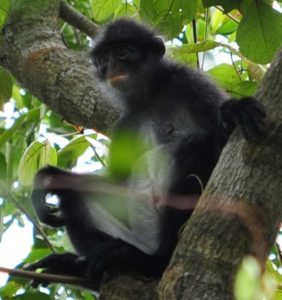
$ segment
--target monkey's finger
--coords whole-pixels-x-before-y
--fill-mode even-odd
[[[235,117],[235,122],[241,129],[243,135],[246,140],[253,140],[253,137],[256,135],[254,125],[253,127],[253,122],[251,121],[249,116],[243,113],[239,114],[238,113]]]
[[[60,256],[59,258],[58,254],[52,254],[40,260],[39,261],[26,266],[27,267],[24,267],[25,270],[29,270],[32,271],[42,268],[42,269],[47,268],[53,265],[57,265],[59,261]]]
[[[39,286],[46,287],[52,283],[45,280],[35,279],[33,279],[30,284],[33,288],[38,288]],[[41,274],[46,274],[59,275],[63,275],[57,270],[59,269],[53,268],[49,268],[42,271]]]
[[[23,270],[31,271],[35,271],[40,268],[44,268],[45,267],[43,263],[40,261],[39,262],[33,263],[28,265],[24,267],[23,266]]]
[[[252,117],[253,124],[256,130],[257,136],[258,137],[259,137],[265,134],[267,130],[266,124],[265,117],[261,117],[257,112],[253,114]]]
[[[36,279],[35,281],[35,279],[31,281],[30,285],[34,288],[35,288],[35,289],[39,287],[39,286],[46,287],[50,284],[50,282],[42,281]],[[48,272],[47,272],[45,273],[50,273]]]
[[[252,110],[253,112],[257,112],[255,113],[262,118],[265,118],[266,116],[266,111],[264,107],[261,103],[254,99],[251,99],[253,100],[249,100],[251,101],[251,105],[248,106],[253,109]]]
[[[242,113],[243,115],[243,124],[241,125],[245,126],[246,130],[249,131],[249,137],[254,140],[258,139],[259,138],[264,134],[265,134],[266,130],[265,116],[264,112],[263,112],[259,110],[255,107],[249,107],[246,111]]]

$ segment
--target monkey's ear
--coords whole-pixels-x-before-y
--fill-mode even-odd
[[[158,36],[154,37],[152,45],[152,52],[157,56],[162,57],[164,54],[166,49],[165,48],[164,42],[161,37],[156,37]]]

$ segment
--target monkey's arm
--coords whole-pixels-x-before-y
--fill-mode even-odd
[[[40,221],[45,224],[54,227],[66,226],[66,220],[64,214],[60,208],[60,203],[57,205],[48,204],[47,200],[49,196],[57,195],[61,201],[61,197],[65,198],[64,196],[67,194],[73,198],[77,195],[77,192],[83,195],[83,193],[91,192],[97,188],[98,183],[101,184],[101,176],[84,174],[83,175],[70,172],[52,166],[48,166],[41,169],[37,174],[34,181],[34,184],[31,198],[33,206]],[[78,203],[80,198],[77,198]]]
[[[31,198],[33,206],[40,221],[45,224],[54,227],[59,227],[65,225],[65,220],[63,215],[61,211],[58,206],[54,206],[50,205],[46,202],[48,196],[57,195],[63,192],[66,188],[73,186],[72,179],[74,176],[67,172],[55,167],[51,166],[46,167],[41,169],[37,174],[34,181],[34,184]]]
[[[85,256],[78,256],[75,254],[70,253],[52,254],[24,268],[25,270],[34,271],[41,269],[42,273],[47,274],[69,276],[73,276],[83,278],[92,279],[96,289],[104,282],[108,281],[115,274],[120,274],[124,272],[129,272],[145,276],[155,277],[159,278],[165,269],[170,257],[167,255],[150,255],[146,254],[134,247],[120,240],[116,240],[111,242],[105,243],[95,248]],[[32,281],[31,285],[34,287],[38,287],[40,285],[46,286],[52,283],[38,279]]]

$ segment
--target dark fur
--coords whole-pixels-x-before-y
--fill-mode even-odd
[[[159,230],[156,249],[148,242],[148,253],[126,232],[121,236],[101,231],[90,212],[87,197],[91,197],[93,202],[102,201],[97,192],[82,190],[86,183],[97,187],[103,179],[95,176],[73,174],[52,167],[48,167],[40,171],[36,177],[32,200],[36,211],[41,221],[55,227],[64,225],[78,254],[73,259],[73,275],[90,276],[98,278],[113,266],[118,266],[125,270],[133,270],[147,275],[160,276],[167,265],[177,242],[179,230],[194,210],[189,204],[190,199],[198,198],[202,190],[201,184],[205,186],[217,162],[221,152],[235,126],[240,125],[246,138],[253,140],[260,136],[263,131],[263,120],[265,113],[257,101],[252,98],[247,98],[240,100],[228,100],[225,94],[202,73],[175,63],[163,57],[165,46],[150,28],[126,19],[121,19],[110,24],[98,38],[92,51],[92,57],[97,69],[97,75],[102,82],[109,80],[111,74],[128,74],[126,78],[113,83],[114,89],[125,106],[125,111],[114,131],[113,140],[118,139],[121,132],[130,131],[143,138],[144,144],[143,154],[156,150],[160,145],[169,158],[168,162],[172,165],[169,183],[165,191],[165,198],[157,214],[153,216],[157,221],[143,231],[145,239],[152,239],[151,230]],[[42,267],[51,272],[66,274],[63,265],[64,257],[63,253],[54,260],[53,256],[31,266],[31,270]],[[45,204],[46,193],[55,193],[60,197],[59,216]],[[127,56],[128,60],[114,58],[116,49],[124,44],[134,46],[134,51]],[[126,176],[127,184],[135,180],[131,170]],[[129,217],[131,213],[121,200],[121,206]],[[59,187],[52,187],[52,182],[67,182]],[[66,258],[70,267],[68,253]],[[46,178],[50,181],[43,185]],[[176,205],[180,200],[181,208]],[[148,221],[146,214],[144,222]]]

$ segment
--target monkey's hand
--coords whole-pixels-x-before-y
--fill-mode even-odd
[[[80,277],[84,277],[85,271],[85,267],[79,259],[80,258],[76,254],[68,253],[64,253],[60,254],[52,254],[42,259],[35,263],[31,264],[24,268],[24,270],[33,271],[40,269],[42,269],[42,273],[45,273],[57,275],[62,275]],[[35,288],[40,285],[44,286],[48,286],[51,282],[44,282],[36,279],[31,282],[31,285]]]
[[[240,100],[232,99],[225,102],[221,106],[221,111],[223,119],[225,125],[227,130],[232,131],[236,125],[240,126],[243,134],[246,139],[254,141],[261,137],[265,133],[266,129],[264,120],[266,116],[265,110],[261,104],[253,97],[245,97]]]

